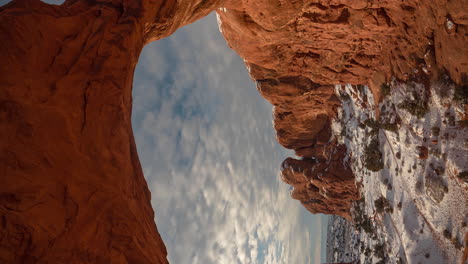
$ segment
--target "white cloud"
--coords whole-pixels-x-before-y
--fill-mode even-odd
[[[310,215],[296,202],[289,197],[288,187],[280,181],[277,168],[288,153],[276,143],[271,122],[271,106],[261,98],[250,79],[240,58],[232,51],[228,49],[218,31],[214,15],[205,19],[178,31],[173,37],[148,45],[142,54],[135,78],[134,107],[134,128],[143,169],[151,190],[158,228],[167,247],[170,263],[310,263],[316,248],[320,248],[320,235],[316,235],[316,230],[320,231],[320,225],[316,224],[319,217]],[[311,237],[319,238],[311,242]]]

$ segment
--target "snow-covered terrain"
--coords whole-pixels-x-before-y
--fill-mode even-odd
[[[385,96],[376,107],[373,96],[368,86],[337,85],[335,89],[342,102],[342,108],[333,124],[334,133],[348,148],[347,161],[351,166],[362,194],[362,199],[352,210],[353,217],[359,237],[354,244],[360,263],[462,263],[465,237],[468,233],[468,187],[466,172],[468,168],[468,130],[466,122],[461,119],[465,113],[463,104],[458,97],[459,88],[447,81],[441,81],[430,85],[413,82],[400,82],[395,80],[388,84],[382,84],[382,92]]]
[[[359,252],[354,249],[359,242],[360,236],[355,230],[352,223],[344,218],[339,216],[331,216],[328,218],[327,239],[326,246],[327,250],[326,263],[346,262],[350,262],[356,259]]]

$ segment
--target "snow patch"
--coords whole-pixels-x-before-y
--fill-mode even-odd
[[[354,247],[361,263],[461,263],[464,236],[468,231],[466,224],[468,220],[468,185],[456,176],[460,173],[468,170],[468,129],[459,123],[464,113],[464,107],[453,100],[454,86],[441,83],[431,84],[429,88],[423,84],[412,82],[404,83],[394,80],[389,84],[391,92],[375,107],[372,93],[367,86],[336,85],[335,90],[342,103],[342,107],[332,125],[333,133],[338,140],[347,146],[347,162],[352,168],[363,197],[353,210],[354,217],[360,236],[354,243]],[[380,110],[380,114],[377,119],[376,107]]]

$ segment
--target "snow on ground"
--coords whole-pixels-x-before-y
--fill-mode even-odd
[[[352,223],[344,218],[339,216],[332,215],[328,217],[327,237],[326,244],[327,249],[326,260],[327,263],[335,263],[342,262],[346,263],[354,261],[357,257],[358,253],[355,249],[359,242],[359,234],[355,230]]]
[[[464,110],[462,105],[452,100],[455,86],[445,82],[432,84],[430,88],[415,82],[402,83],[395,80],[388,86],[383,86],[388,94],[378,106],[379,114],[375,109],[373,95],[367,86],[337,85],[335,89],[342,102],[342,109],[332,126],[335,134],[348,147],[348,161],[360,186],[363,197],[353,210],[355,224],[360,232],[360,245],[356,245],[362,263],[462,263],[464,237],[468,231],[468,184],[459,177],[460,173],[468,171],[468,128],[461,120]]]

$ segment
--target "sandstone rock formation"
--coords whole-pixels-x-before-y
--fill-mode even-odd
[[[297,152],[304,160],[286,160],[283,166],[283,178],[294,186],[293,197],[301,200],[311,212],[331,213],[346,216],[350,201],[357,198],[349,167],[340,163],[345,149],[331,140],[330,123],[339,103],[330,85],[338,83],[371,84],[377,94],[379,76],[404,78],[415,69],[436,75],[439,70],[446,70],[456,83],[466,82],[466,35],[468,19],[463,0],[417,1],[367,1],[362,0],[282,1],[216,1],[176,1],[68,0],[61,6],[48,5],[36,0],[17,0],[0,8],[0,130],[3,139],[0,143],[0,263],[166,263],[166,250],[154,223],[149,191],[144,180],[136,152],[130,120],[133,71],[143,44],[168,36],[178,28],[204,16],[217,8],[221,23],[220,27],[228,42],[244,59],[259,90],[275,107],[275,126],[280,144]]]
[[[352,201],[359,199],[353,175],[349,165],[344,163],[343,160],[346,153],[346,147],[342,145],[335,146],[333,143],[325,147],[322,153],[327,155],[324,157],[306,158],[301,160],[288,158],[283,162],[281,175],[284,182],[292,185],[291,197],[300,201],[303,206],[312,213],[318,213],[338,215],[351,220],[350,212],[349,211]]]
[[[340,170],[342,181],[332,177],[340,175],[331,173],[329,183],[318,190],[310,175],[299,171],[318,166],[317,162],[327,168],[334,162],[335,156],[323,156],[323,150],[328,148],[328,153],[344,152],[345,148],[334,143],[330,136],[330,123],[340,103],[334,93],[332,84],[368,84],[378,100],[382,83],[394,77],[404,80],[412,77],[424,81],[438,79],[441,72],[447,72],[456,83],[466,85],[468,78],[468,55],[466,51],[468,15],[463,1],[413,1],[323,0],[319,1],[254,1],[246,1],[230,9],[223,8],[218,10],[220,28],[228,43],[243,58],[252,78],[261,94],[274,105],[274,125],[279,143],[287,148],[294,149],[297,155],[304,158],[303,162],[296,161],[298,168],[283,170],[283,180],[294,186],[292,197],[301,201],[309,211],[341,215],[347,217],[351,199],[358,199],[356,188],[351,181],[352,173],[348,168]],[[322,193],[330,187],[340,190],[333,198]],[[284,164],[290,165],[292,159],[287,159]],[[315,159],[311,164],[310,157]]]
[[[134,70],[142,47],[147,42],[168,36],[178,28],[208,14],[214,7],[215,1],[92,1],[70,0],[59,6],[45,4],[38,0],[17,0],[0,8],[0,129],[2,139],[0,145],[0,263],[167,263],[165,247],[157,231],[149,193],[138,159],[130,121],[132,101],[131,91]]]

